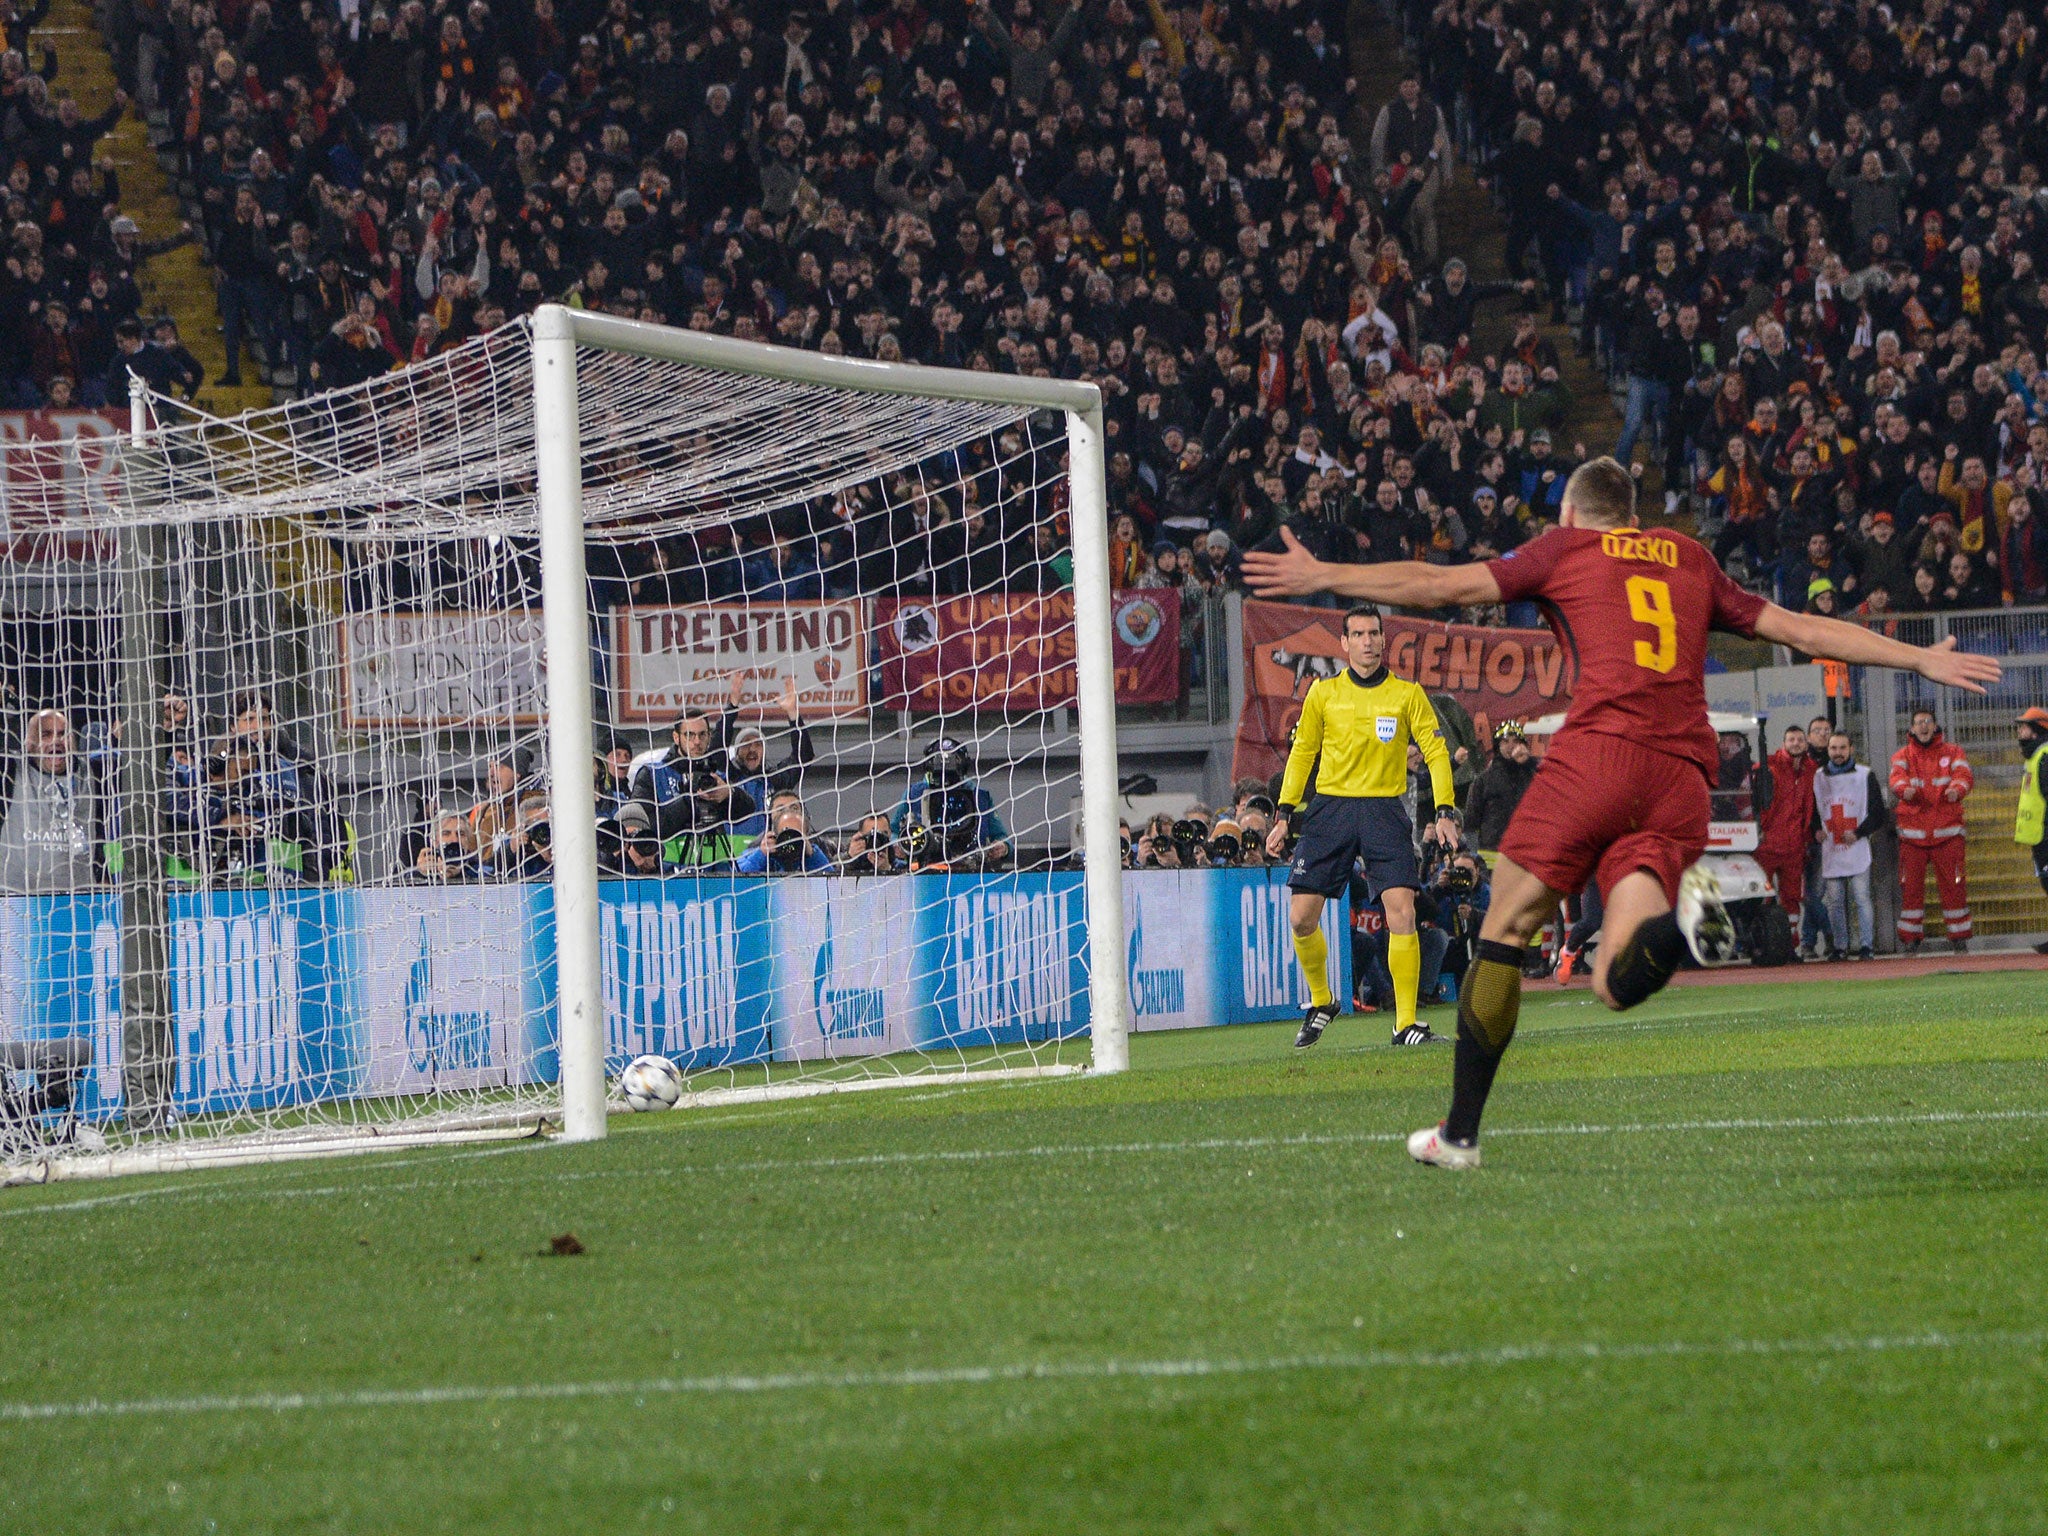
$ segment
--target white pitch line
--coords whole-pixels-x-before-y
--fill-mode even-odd
[[[649,1168],[535,1172],[532,1176],[464,1180],[461,1187],[534,1182],[574,1182],[641,1177],[707,1176],[1066,1158],[1144,1156],[1397,1143],[1405,1141],[1407,1132],[1339,1132],[1295,1135],[1112,1143],[1052,1144],[1018,1148],[941,1149],[805,1159],[766,1159],[717,1164],[665,1164]],[[2038,1108],[1828,1117],[1736,1118],[1605,1124],[1584,1123],[1500,1127],[1485,1132],[1488,1138],[1632,1135],[1794,1131],[2048,1121],[2048,1107]],[[243,1199],[356,1198],[454,1185],[456,1181],[410,1180],[401,1183],[218,1189],[165,1188],[36,1205],[0,1206],[0,1217],[75,1212],[151,1199],[208,1203]]]
[[[1798,1356],[1839,1356],[1966,1349],[2037,1350],[2048,1344],[2048,1330],[2021,1332],[1946,1333],[1935,1331],[1893,1336],[1834,1336],[1806,1339],[1630,1342],[1564,1341],[1459,1350],[1378,1350],[1264,1358],[1049,1361],[877,1371],[760,1373],[627,1380],[259,1393],[162,1398],[0,1403],[0,1424],[87,1419],[313,1412],[664,1396],[741,1396],[810,1391],[848,1391],[1122,1379],[1165,1380],[1292,1374],[1495,1368],[1534,1363],[1626,1363],[1650,1360]]]
[[[647,1176],[706,1175],[765,1172],[785,1172],[1075,1157],[1136,1156],[1215,1151],[1251,1151],[1406,1142],[1405,1130],[1115,1143],[1050,1144],[1018,1148],[939,1149],[804,1159],[767,1159],[707,1165],[669,1165],[631,1172]],[[1739,1118],[1608,1124],[1581,1123],[1497,1128],[1485,1132],[1487,1138],[1701,1133],[1835,1129],[1959,1123],[2048,1120],[2048,1108],[2003,1110],[1928,1112],[1922,1114],[1784,1118]],[[564,1181],[618,1178],[623,1170],[581,1170],[542,1174],[543,1178]]]
[[[0,1206],[0,1218],[45,1212],[72,1212],[155,1200],[215,1202],[243,1198],[300,1198],[363,1193],[370,1190],[405,1190],[429,1187],[425,1181],[341,1186],[285,1186],[251,1189],[243,1187],[267,1170],[260,1167],[245,1166],[215,1170],[223,1183],[196,1190],[184,1184],[164,1184],[142,1189],[38,1205]],[[508,1144],[483,1147],[450,1148],[430,1156],[396,1156],[371,1152],[364,1154],[378,1172],[430,1163],[435,1165],[500,1156],[534,1149],[537,1144],[525,1138]]]

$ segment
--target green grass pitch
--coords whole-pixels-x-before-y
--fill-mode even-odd
[[[1679,990],[1622,1019],[1576,994],[1532,995],[1489,1118],[1486,1170],[1458,1176],[1409,1165],[1398,1138],[1442,1111],[1449,1050],[1387,1050],[1381,1020],[1342,1020],[1313,1053],[1292,1053],[1289,1025],[1138,1038],[1125,1078],[907,1090],[728,1111],[614,1119],[611,1140],[582,1148],[459,1149],[0,1193],[0,1532],[1276,1532],[2008,1532],[2048,1530],[2048,1017],[2039,974],[1947,976],[1874,984],[1834,967],[1794,984]],[[564,1230],[585,1254],[538,1256]]]

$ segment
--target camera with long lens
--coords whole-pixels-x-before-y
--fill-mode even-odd
[[[860,872],[886,872],[904,868],[904,857],[887,828],[875,828],[856,832],[849,842],[848,852]]]
[[[544,850],[551,847],[552,839],[551,823],[544,819],[532,823],[526,830],[527,841],[531,847],[537,850]]]
[[[651,866],[657,866],[662,854],[662,840],[645,806],[637,802],[629,802],[620,812],[613,826],[618,839],[619,857],[629,870],[645,871]]]
[[[691,790],[694,795],[701,796],[719,787],[722,781],[716,772],[708,768],[700,768],[693,773],[691,780]]]
[[[771,869],[783,872],[799,872],[804,869],[808,852],[807,841],[800,816],[792,812],[779,815],[770,832],[774,843],[768,854],[768,862]]]
[[[1171,829],[1171,836],[1177,852],[1184,863],[1189,862],[1197,848],[1203,845],[1207,838],[1208,829],[1200,822],[1190,819],[1182,819],[1174,822]]]
[[[970,785],[955,783],[946,787],[934,786],[923,797],[921,824],[936,849],[933,858],[958,859],[973,851],[979,844],[980,809],[975,791]]]
[[[1446,865],[1441,873],[1438,894],[1441,910],[1440,923],[1456,941],[1471,940],[1478,932],[1478,914],[1469,906],[1478,891],[1481,876],[1473,869],[1454,862]]]
[[[1236,834],[1220,833],[1210,839],[1207,848],[1210,865],[1218,867],[1232,867],[1238,863],[1242,854],[1242,841]]]

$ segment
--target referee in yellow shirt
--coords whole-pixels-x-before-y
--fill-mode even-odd
[[[1450,758],[1432,707],[1422,687],[1393,676],[1383,664],[1384,632],[1379,608],[1366,603],[1347,610],[1342,635],[1348,669],[1309,688],[1295,734],[1267,847],[1276,858],[1283,850],[1291,825],[1298,822],[1300,834],[1289,880],[1292,937],[1312,996],[1295,1045],[1312,1047],[1339,1012],[1328,979],[1328,946],[1320,925],[1326,899],[1345,894],[1356,861],[1383,902],[1396,1007],[1393,1044],[1410,1045],[1441,1039],[1417,1019],[1421,961],[1415,902],[1418,873],[1412,825],[1402,799],[1407,783],[1408,747],[1412,739],[1428,765],[1440,836],[1453,848],[1459,837]],[[1301,806],[1312,768],[1316,773],[1316,798],[1304,813]]]

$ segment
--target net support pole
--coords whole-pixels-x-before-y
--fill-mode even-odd
[[[1083,810],[1082,829],[1091,968],[1090,1030],[1092,1067],[1098,1073],[1123,1072],[1129,1065],[1128,1028],[1118,814],[1118,766],[1103,425],[1100,407],[1067,414],[1076,637],[1077,694]]]
[[[162,829],[163,763],[158,744],[158,708],[165,686],[167,594],[164,527],[156,522],[135,522],[120,533],[119,616],[122,637],[119,700],[122,748],[117,756],[120,806],[121,994],[123,1117],[132,1131],[159,1129],[170,1109],[175,1065],[168,991],[167,910]],[[130,451],[123,469],[134,490],[148,473],[149,409],[144,381],[130,374]],[[150,498],[165,494],[161,484],[148,487]]]
[[[553,879],[560,1081],[565,1141],[597,1140],[606,1135],[604,1052],[588,605],[584,548],[575,330],[571,316],[563,306],[543,305],[533,320],[533,375],[538,509],[540,522],[554,866]]]

